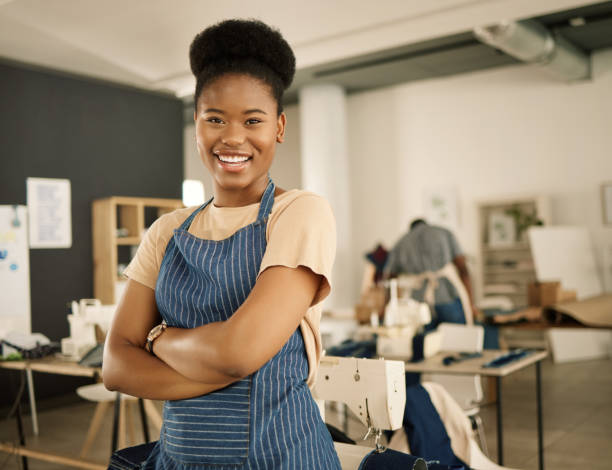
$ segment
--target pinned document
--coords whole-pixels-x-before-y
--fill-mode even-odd
[[[29,232],[30,248],[70,248],[72,243],[71,210],[71,188],[69,179],[27,178],[27,198],[29,218]]]

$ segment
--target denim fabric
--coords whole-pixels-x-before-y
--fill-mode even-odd
[[[434,407],[426,390],[420,384],[406,388],[406,403],[403,421],[403,425],[411,451],[415,455],[422,457],[428,461],[436,461],[443,465],[455,465],[468,467],[461,460],[454,455],[450,443],[450,439],[441,420],[439,415]]]
[[[119,470],[144,469],[144,465],[157,443],[154,442],[149,443],[123,449],[116,452],[112,455],[108,469],[111,470]]]
[[[152,449],[145,463],[135,459],[133,468],[175,470],[228,470],[261,468],[285,470],[306,469],[340,470],[340,464],[331,438],[307,385],[308,362],[299,326],[280,351],[257,372],[223,389],[192,399],[167,401],[164,405],[163,422],[160,439]],[[170,327],[192,328],[212,322],[227,320],[244,302],[254,286],[266,248],[266,233],[267,219],[274,201],[274,185],[271,180],[263,194],[257,219],[254,223],[242,228],[226,239],[218,241],[200,239],[187,232],[194,218],[211,200],[192,213],[169,241],[161,266],[155,292],[158,309]],[[124,465],[131,452],[115,454],[114,460]]]
[[[421,458],[408,454],[388,449],[381,453],[378,453],[374,451],[370,452],[362,461],[358,470],[427,470],[428,467],[425,461]]]

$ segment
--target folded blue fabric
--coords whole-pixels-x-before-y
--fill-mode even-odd
[[[421,457],[428,461],[438,462],[443,465],[440,469],[454,466],[468,468],[466,464],[456,457],[452,450],[449,437],[438,413],[432,403],[428,393],[421,385],[414,385],[406,388],[406,404],[404,413],[403,424],[409,446],[412,453]]]
[[[435,462],[427,462],[422,458],[389,449],[381,453],[378,453],[374,451],[370,452],[362,461],[358,470],[470,470],[462,465],[446,465]]]
[[[370,452],[362,461],[358,470],[427,470],[428,467],[424,459],[400,452],[388,449],[381,453],[374,451]]]
[[[481,366],[484,368],[494,368],[501,367],[509,363],[520,359],[532,353],[532,350],[521,349],[513,350],[486,363]]]

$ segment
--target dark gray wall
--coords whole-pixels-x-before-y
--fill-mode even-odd
[[[40,332],[57,341],[69,334],[66,305],[70,300],[93,297],[92,265],[91,204],[94,199],[115,195],[149,197],[180,198],[183,175],[183,111],[181,101],[172,97],[82,78],[0,62],[0,204],[26,204],[26,177],[65,178],[71,180],[72,200],[72,247],[68,249],[30,249],[32,316],[32,331]],[[35,379],[37,396],[44,397],[72,391],[78,383],[72,378],[36,374]],[[11,398],[9,387],[0,386],[0,406],[8,404]],[[2,372],[0,382],[5,385],[10,377]]]

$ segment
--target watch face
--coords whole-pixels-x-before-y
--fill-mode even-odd
[[[153,328],[150,332],[147,339],[150,340],[152,340],[156,338],[160,335],[164,328],[164,325],[160,324]]]

